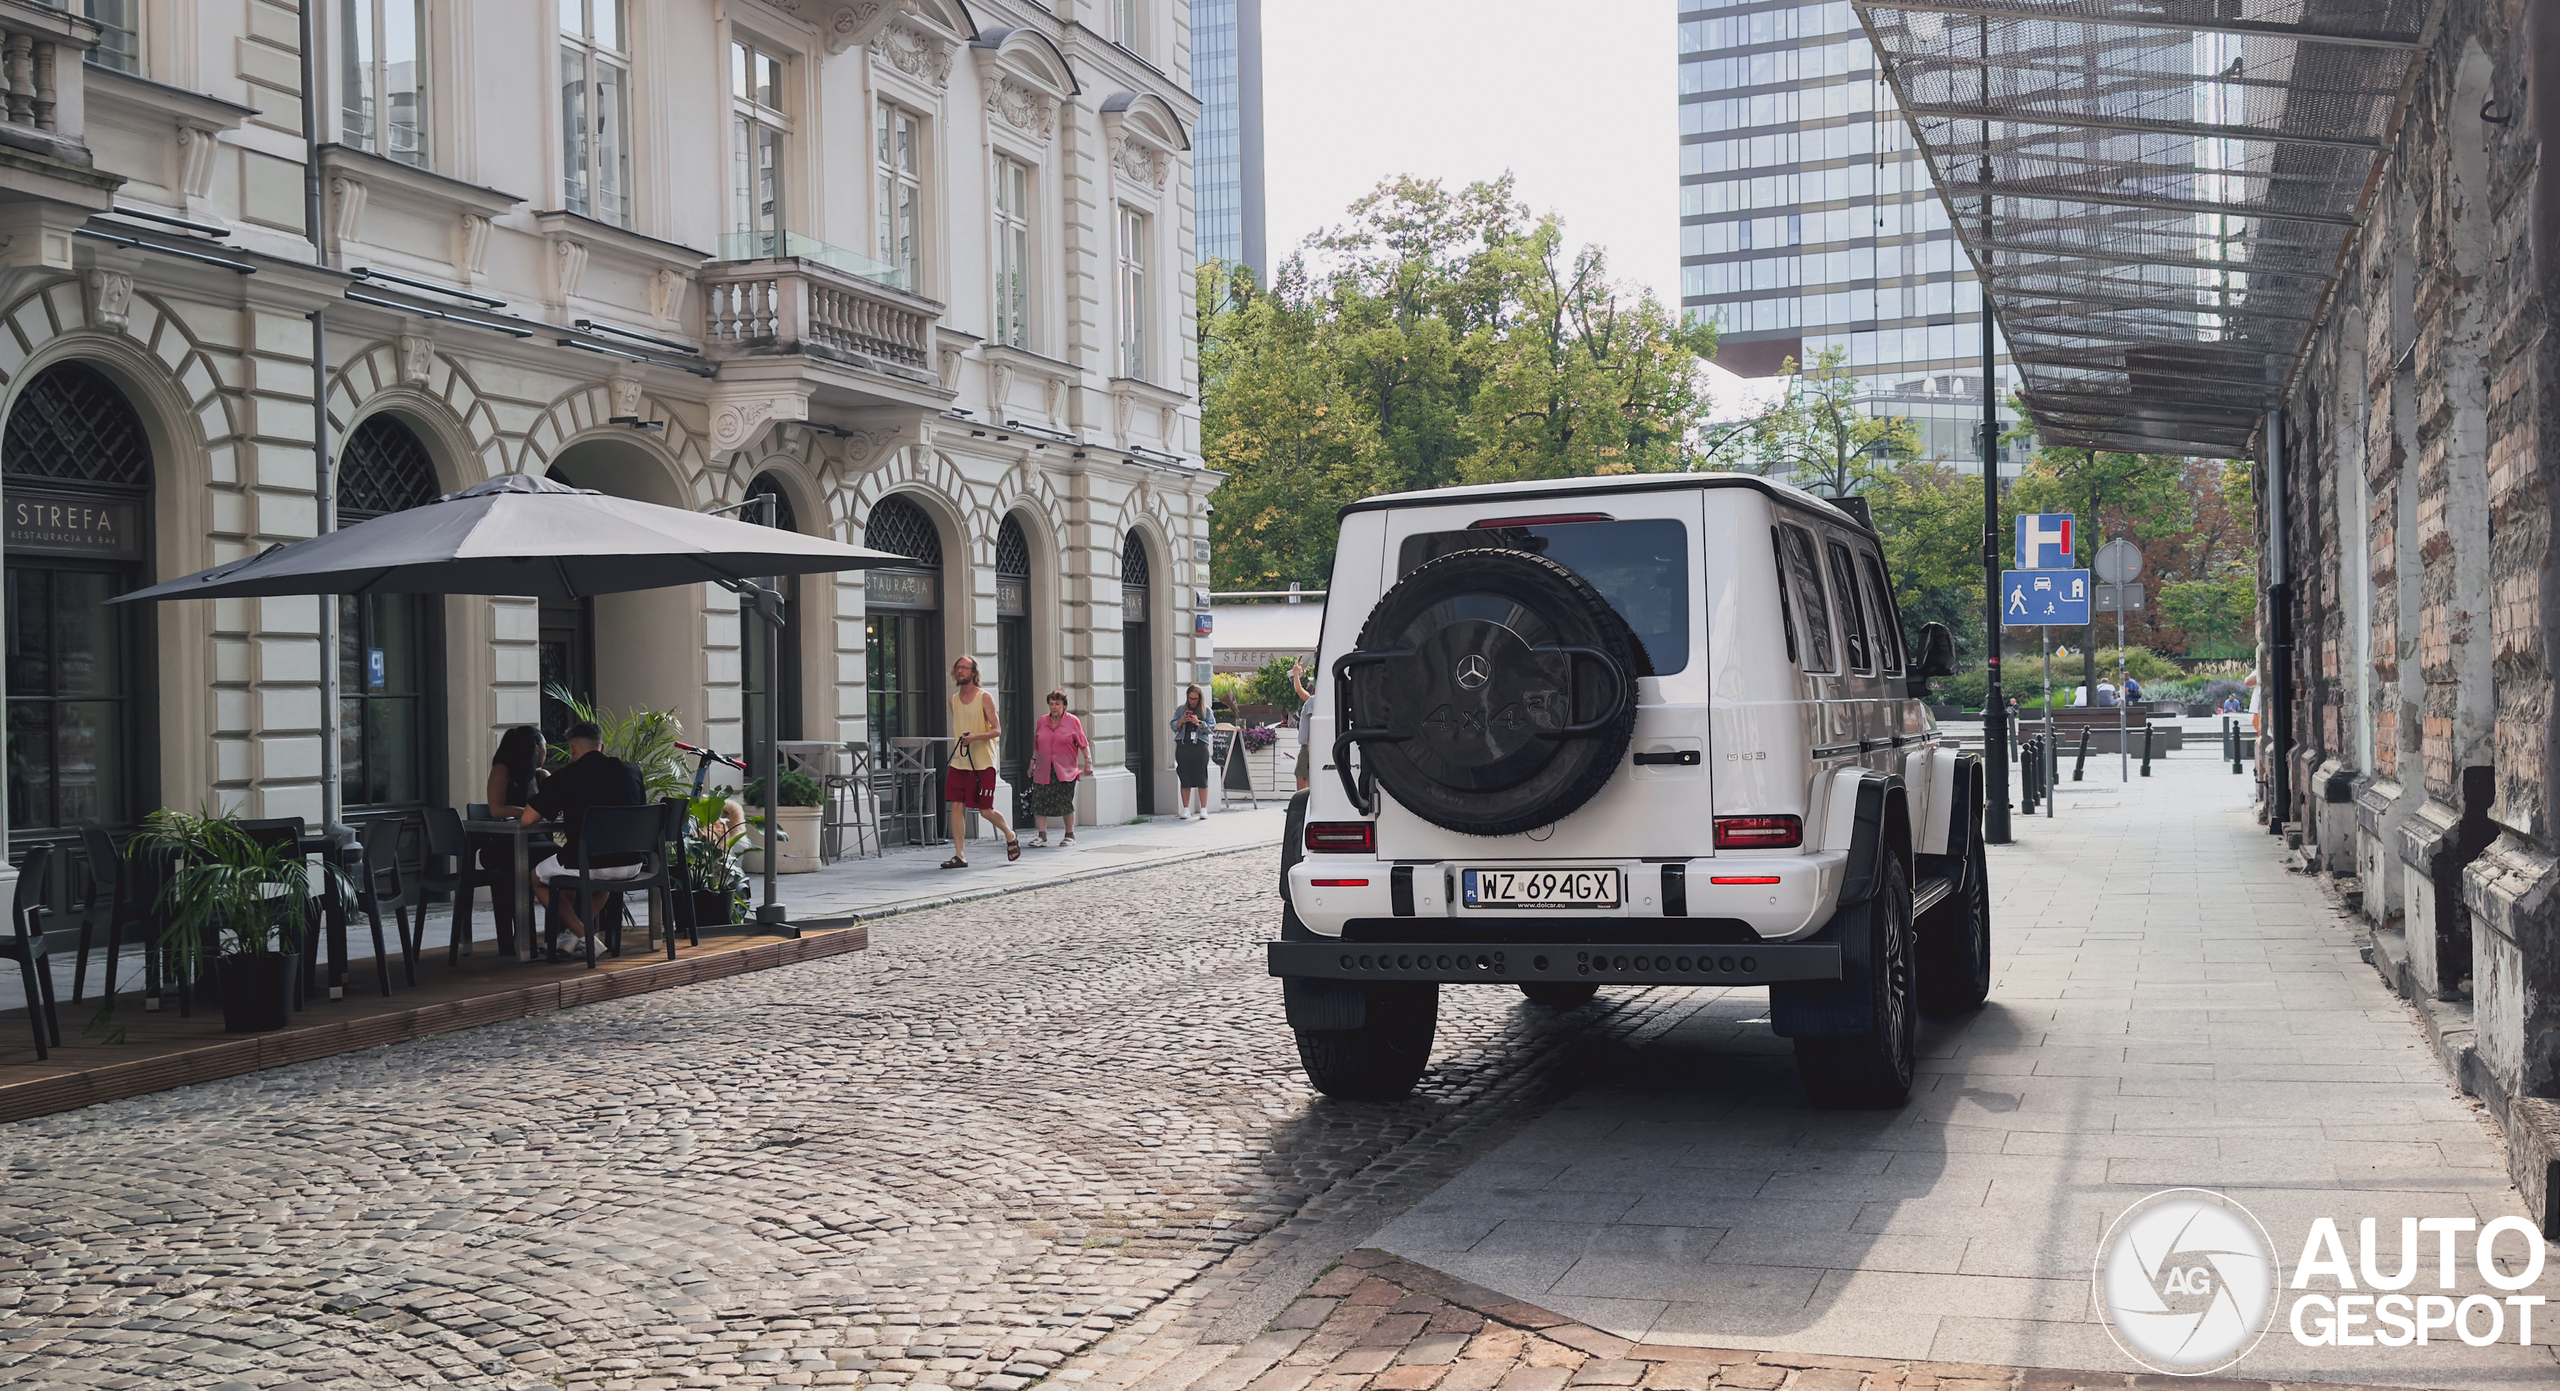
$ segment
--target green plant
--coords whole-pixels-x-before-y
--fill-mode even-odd
[[[780,805],[791,807],[818,807],[824,803],[823,786],[814,778],[797,770],[785,768],[780,779]],[[749,781],[743,800],[749,806],[767,805],[762,778]]]
[[[337,864],[310,864],[294,845],[262,845],[242,829],[235,813],[152,811],[127,853],[161,852],[173,856],[176,865],[161,887],[155,907],[164,919],[160,942],[193,969],[210,956],[260,955],[296,949],[311,922],[315,873],[346,902],[354,899],[354,883]]]
[[[2140,646],[2128,646],[2122,649],[2125,672],[2146,683],[2178,679],[2184,675],[2184,670],[2168,659]],[[2100,680],[2115,681],[2117,673],[2118,649],[2104,646],[2095,655]]]
[[[1286,657],[1272,657],[1245,681],[1246,702],[1270,706],[1282,711],[1294,712],[1302,704],[1290,680],[1293,659]]]
[[[748,835],[746,826],[728,827],[723,820],[728,798],[719,792],[692,799],[687,810],[693,833],[684,839],[687,879],[700,892],[728,892],[736,905],[744,906],[749,881],[743,867],[742,847]]]
[[[603,733],[603,751],[636,767],[641,777],[647,801],[652,801],[688,794],[694,777],[683,754],[674,745],[684,732],[681,722],[672,712],[641,709],[613,711],[579,698],[555,682],[546,689],[547,697],[568,708],[571,720],[597,723]],[[549,762],[556,767],[568,762],[565,746],[552,745]]]

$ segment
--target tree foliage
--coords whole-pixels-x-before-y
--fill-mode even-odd
[[[1679,470],[1692,462],[1696,430],[1708,407],[1697,360],[1713,352],[1713,329],[1689,325],[1646,292],[1612,283],[1598,248],[1569,253],[1557,218],[1531,216],[1506,178],[1456,189],[1410,176],[1387,181],[1349,208],[1349,219],[1282,264],[1266,292],[1229,268],[1204,269],[1200,287],[1204,458],[1229,476],[1213,497],[1213,583],[1222,588],[1269,588],[1294,580],[1321,585],[1330,571],[1338,507],[1368,494],[1483,482]]]
[[[1825,350],[1808,371],[1791,358],[1782,363],[1783,395],[1773,408],[1751,423],[1748,467],[1751,472],[1782,478],[1821,496],[1842,497],[1860,493],[1895,468],[1918,460],[1922,443],[1916,426],[1906,417],[1867,414],[1858,405],[1859,381],[1846,370],[1846,352],[1835,346]]]

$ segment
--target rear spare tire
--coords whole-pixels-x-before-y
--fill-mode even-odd
[[[1337,664],[1348,741],[1359,744],[1362,770],[1400,804],[1433,825],[1477,836],[1509,835],[1557,822],[1591,800],[1625,761],[1636,717],[1634,679],[1644,671],[1640,650],[1625,623],[1593,587],[1569,569],[1534,553],[1487,548],[1447,554],[1412,571],[1381,598],[1363,626],[1356,651]]]

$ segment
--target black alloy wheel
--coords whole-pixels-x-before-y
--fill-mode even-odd
[[[1909,880],[1899,855],[1886,851],[1882,881],[1873,898],[1855,909],[1865,920],[1854,928],[1869,934],[1864,947],[1872,967],[1865,971],[1874,1030],[1863,1036],[1843,1038],[1796,1038],[1794,1042],[1800,1081],[1813,1101],[1825,1107],[1874,1109],[1898,1107],[1906,1101],[1916,1076],[1918,1011],[1915,1007],[1915,937]]]

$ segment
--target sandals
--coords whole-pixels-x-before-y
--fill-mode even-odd
[[[1047,848],[1050,842],[1046,833],[1042,831],[1031,844],[1031,848]]]
[[[1019,861],[1023,848],[1017,837],[1009,837],[1007,844],[1007,862]]]
[[[1075,837],[1073,833],[1067,833],[1060,842],[1061,847],[1068,846],[1075,844]]]
[[[946,870],[968,868],[967,861],[956,855],[941,864],[939,868]]]

